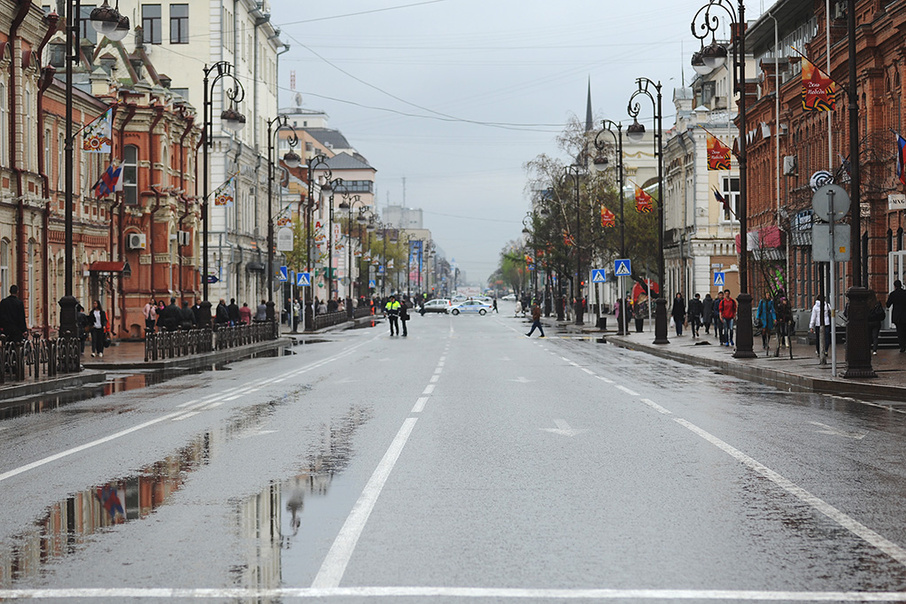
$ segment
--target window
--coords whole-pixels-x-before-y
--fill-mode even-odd
[[[170,44],[188,44],[189,40],[188,28],[189,4],[170,4]]]
[[[57,161],[57,190],[60,191],[64,190],[65,186],[64,180],[65,178],[65,141],[64,134],[58,134],[57,146],[58,144],[57,152],[58,156]]]
[[[93,44],[97,44],[97,32],[91,24],[90,21],[90,14],[96,7],[96,5],[90,5],[80,4],[80,26],[81,38],[89,40]]]
[[[739,193],[739,177],[724,177],[722,180],[722,193],[725,199],[729,202],[729,206],[732,212],[723,208],[723,222],[735,222],[738,209]]]
[[[0,292],[7,292],[10,285],[9,264],[9,242],[5,239],[0,242]]]
[[[8,156],[7,145],[8,115],[7,114],[7,95],[4,83],[0,83],[0,165],[4,164]]]
[[[32,134],[33,123],[32,98],[32,92],[26,87],[24,94],[25,132],[22,138],[23,142],[23,164],[26,170],[30,169],[32,165],[32,136],[37,136]]]
[[[128,145],[124,147],[123,171],[123,179],[124,201],[125,205],[138,205],[138,186],[137,177],[138,155],[138,148],[133,145]]]
[[[152,44],[162,44],[162,13],[160,4],[147,4],[142,6],[142,24],[144,35],[144,42]]]
[[[52,131],[47,127],[44,134],[44,173],[50,178],[53,157],[52,150]]]

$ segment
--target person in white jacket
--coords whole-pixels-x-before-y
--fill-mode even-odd
[[[816,354],[820,355],[820,341],[821,311],[822,304],[824,311],[824,321],[825,353],[828,351],[831,341],[831,311],[830,304],[824,300],[824,296],[818,295],[812,309],[809,324],[809,331],[816,333]]]

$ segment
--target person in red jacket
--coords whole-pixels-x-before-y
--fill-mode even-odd
[[[737,311],[737,304],[730,294],[730,290],[726,289],[719,305],[719,311],[721,319],[724,325],[724,329],[726,336],[725,346],[734,346],[733,335],[733,326]]]

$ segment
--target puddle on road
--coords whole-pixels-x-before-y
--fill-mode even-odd
[[[203,433],[174,453],[143,468],[135,474],[91,487],[49,507],[32,526],[12,538],[7,546],[0,548],[0,588],[8,588],[17,581],[40,576],[49,564],[77,551],[116,525],[142,519],[169,502],[172,495],[181,489],[191,473],[208,464],[219,446],[259,429],[278,407],[295,399],[304,390],[296,390],[280,399],[242,409],[215,430]]]
[[[303,521],[306,499],[327,497],[335,477],[346,469],[352,457],[352,442],[355,431],[372,418],[371,409],[353,407],[333,425],[323,427],[323,437],[318,450],[311,451],[297,475],[287,480],[273,482],[259,494],[237,503],[236,508],[237,529],[241,538],[249,544],[246,564],[231,569],[237,586],[279,587],[289,581],[282,563],[283,553],[295,544],[305,542],[307,524]]]

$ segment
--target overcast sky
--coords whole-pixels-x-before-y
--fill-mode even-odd
[[[664,127],[673,123],[672,90],[694,75],[688,60],[698,45],[689,28],[694,15],[708,0],[557,0],[340,0],[328,3],[272,0],[272,20],[292,48],[280,61],[281,107],[292,104],[291,71],[305,108],[327,111],[330,121],[377,170],[377,196],[379,208],[389,203],[424,209],[424,223],[446,255],[466,271],[470,281],[483,283],[496,266],[502,245],[522,234],[522,220],[529,208],[523,164],[541,153],[557,155],[555,137],[573,114],[584,120],[589,77],[595,117],[627,122],[626,106],[640,76],[664,82]],[[746,7],[748,20],[755,19],[770,2],[751,0]],[[643,106],[642,115],[650,125],[652,108]]]

